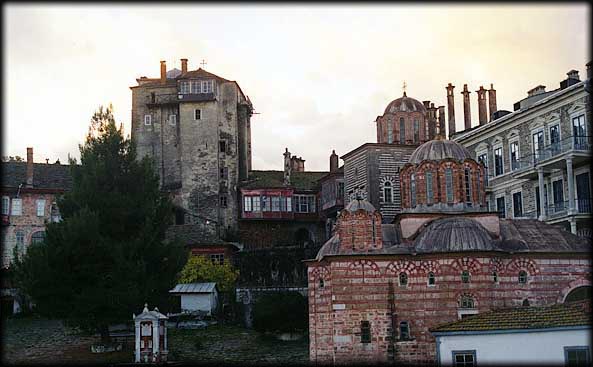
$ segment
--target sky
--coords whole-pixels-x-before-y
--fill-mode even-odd
[[[68,155],[79,158],[78,145],[83,142],[93,112],[101,105],[113,104],[116,119],[129,135],[131,124],[131,89],[139,76],[158,77],[160,60],[165,60],[169,69],[180,66],[180,58],[189,58],[189,70],[197,69],[204,59],[206,70],[227,79],[237,81],[258,112],[252,116],[253,169],[282,169],[284,148],[304,159],[306,171],[328,171],[332,149],[340,156],[367,142],[376,142],[376,127],[374,121],[391,101],[402,96],[404,80],[407,96],[446,107],[446,84],[455,84],[455,110],[457,131],[463,130],[463,108],[461,91],[466,83],[471,91],[472,126],[477,125],[477,88],[493,84],[497,92],[497,108],[513,111],[513,103],[527,96],[527,91],[540,84],[555,90],[571,68],[577,70],[582,80],[586,78],[586,64],[590,59],[590,6],[585,3],[507,5],[429,4],[320,5],[292,4],[211,5],[55,4],[4,4],[3,8],[3,85],[3,156],[26,156],[26,147],[34,147],[35,162],[67,162]]]

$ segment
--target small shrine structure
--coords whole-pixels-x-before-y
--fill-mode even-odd
[[[135,362],[153,363],[166,362],[168,353],[167,338],[167,319],[169,318],[160,312],[156,306],[153,311],[148,311],[148,306],[146,303],[142,313],[138,315],[133,314],[133,318],[135,325]]]

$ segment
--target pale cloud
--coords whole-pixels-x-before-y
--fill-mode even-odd
[[[512,110],[512,104],[525,96],[527,90],[539,84],[555,89],[569,69],[577,69],[583,79],[589,52],[589,6],[584,4],[522,5],[371,5],[314,6],[310,5],[173,5],[11,5],[5,6],[4,114],[5,128],[4,155],[25,155],[27,146],[34,146],[37,162],[45,158],[65,160],[68,154],[78,156],[78,144],[83,141],[91,114],[101,104],[113,103],[117,120],[123,122],[127,133],[130,129],[131,91],[137,77],[159,75],[159,60],[167,60],[167,66],[180,68],[179,58],[188,57],[191,68],[197,68],[202,58],[207,60],[206,70],[239,83],[259,113],[252,117],[253,169],[281,169],[284,149],[304,158],[307,170],[327,170],[331,149],[341,155],[364,143],[376,141],[374,121],[390,101],[401,96],[403,80],[408,84],[408,95],[421,100],[431,100],[437,106],[446,104],[445,85],[454,83],[457,130],[463,126],[462,86],[466,82],[471,90],[473,122],[477,120],[476,89],[495,84],[499,109]]]

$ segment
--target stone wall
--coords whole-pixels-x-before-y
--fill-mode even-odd
[[[252,249],[273,248],[287,246],[305,245],[299,232],[304,230],[308,231],[310,240],[307,246],[314,246],[323,244],[326,239],[323,223],[319,222],[291,221],[273,221],[243,220],[239,222],[239,235],[242,243],[246,249]]]

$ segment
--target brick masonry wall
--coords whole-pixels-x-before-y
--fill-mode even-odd
[[[473,297],[476,311],[483,312],[496,307],[513,307],[521,305],[526,298],[532,306],[547,305],[562,302],[568,291],[582,285],[590,285],[591,262],[586,255],[499,255],[484,253],[475,253],[457,256],[436,254],[417,256],[352,257],[346,260],[329,259],[321,262],[309,264],[308,275],[310,334],[310,360],[317,362],[335,362],[387,361],[392,319],[388,299],[390,280],[393,284],[395,301],[394,325],[402,321],[409,322],[412,340],[399,341],[399,329],[395,333],[395,362],[435,363],[435,340],[428,330],[438,325],[457,320],[461,295]],[[360,323],[363,319],[371,322],[371,344],[362,344],[360,337]],[[528,280],[525,285],[517,282],[520,269],[528,272]],[[399,286],[398,277],[401,272],[408,274],[408,286]],[[470,272],[471,280],[468,284],[461,281],[461,273],[464,269]],[[436,277],[435,286],[429,286],[427,280],[428,272],[433,272]],[[492,271],[498,273],[498,282],[493,281]],[[322,289],[319,279],[323,279]]]
[[[319,222],[278,221],[243,220],[239,222],[239,232],[241,240],[246,249],[255,249],[277,247],[296,245],[297,230],[305,229],[309,231],[312,241],[311,245],[317,244],[319,245],[325,243],[325,232],[323,223]]]

